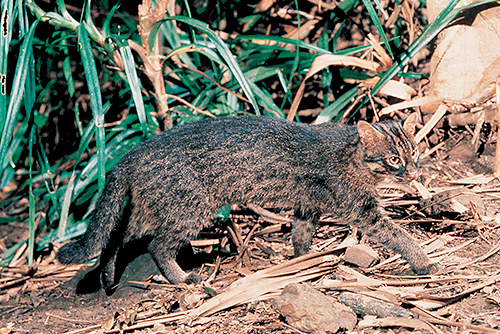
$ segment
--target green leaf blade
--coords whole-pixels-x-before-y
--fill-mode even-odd
[[[103,192],[105,181],[105,139],[104,118],[104,114],[98,76],[88,34],[84,25],[80,25],[77,29],[78,39],[85,75],[87,81],[90,97],[91,106],[94,118],[94,123],[97,130],[96,135],[97,139],[98,171],[98,183],[99,193]]]

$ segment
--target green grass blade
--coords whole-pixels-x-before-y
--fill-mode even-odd
[[[28,248],[28,266],[31,268],[33,264],[36,226],[35,225],[35,197],[33,193],[33,149],[35,134],[35,126],[33,126],[30,133],[29,146],[29,225]]]
[[[67,12],[65,2],[64,4],[64,0],[56,0],[57,5],[59,10],[64,18],[72,23],[76,26],[79,24],[77,20],[76,20]]]
[[[384,31],[383,27],[373,6],[370,0],[363,0],[364,5],[367,10],[370,17],[378,32],[385,44],[390,55],[392,59],[394,59],[394,55],[391,48],[389,42],[388,44],[388,39]]]
[[[66,189],[63,197],[63,201],[61,207],[61,211],[58,229],[57,236],[59,240],[63,239],[65,236],[68,218],[69,212],[69,208],[72,202],[73,191],[75,186],[76,174],[74,170],[73,172],[67,185],[66,184]]]
[[[234,41],[243,40],[261,40],[265,41],[281,43],[285,43],[293,45],[297,45],[301,48],[315,52],[316,52],[320,55],[325,54],[348,55],[352,55],[366,50],[372,48],[370,44],[344,49],[339,51],[333,52],[325,49],[318,46],[314,45],[301,41],[299,41],[292,39],[279,36],[253,35],[241,35],[236,37],[235,37]],[[272,47],[274,52],[276,50],[280,50],[282,49],[273,45]],[[384,40],[379,44],[385,45]],[[392,38],[387,41],[395,40]],[[286,52],[288,50],[284,49],[282,50]],[[259,47],[263,47],[260,44]]]
[[[21,122],[16,124],[17,125],[15,134],[11,141],[7,154],[10,164],[7,164],[7,167],[2,170],[3,173],[0,182],[0,188],[6,187],[15,175],[15,170],[13,166],[16,166],[21,158],[25,147],[26,139],[29,135],[29,123],[30,119],[26,116]]]
[[[352,100],[352,99],[356,97],[358,93],[358,86],[352,88],[347,92],[337,99],[327,107],[321,111],[321,112],[317,117],[315,123],[319,124],[328,122],[335,118],[341,115],[344,109]]]
[[[84,2],[86,3],[85,10],[85,14],[86,18],[84,22],[83,21],[77,29],[78,30],[83,25],[86,29],[88,34],[93,40],[97,42],[101,45],[103,45],[105,40],[104,37],[94,24],[93,19],[91,13],[91,0],[88,0]]]
[[[30,71],[30,61],[33,55],[32,44],[35,30],[39,20],[37,20],[32,25],[28,34],[26,35],[20,50],[18,61],[10,95],[11,99],[4,117],[2,114],[2,122],[0,141],[0,169],[4,169],[7,165],[9,160],[7,154],[8,144],[12,136],[17,114],[20,109],[21,103],[23,99],[26,86],[26,80]]]
[[[94,123],[97,129],[96,134],[98,162],[97,164],[98,172],[98,185],[99,193],[102,193],[105,182],[105,140],[104,115],[97,71],[88,34],[84,26],[80,25],[77,29],[78,38],[81,56],[90,96],[91,106],[94,118]]]
[[[121,37],[116,35],[112,35],[114,36],[110,36],[116,43],[118,45],[120,54],[121,54],[128,83],[131,89],[132,95],[137,111],[140,123],[143,129],[144,135],[148,134],[147,133],[147,119],[143,100],[141,92],[141,87],[137,73],[134,59],[130,48],[127,41]]]
[[[250,101],[257,114],[259,114],[259,108],[255,97],[248,82],[239,66],[235,60],[233,55],[223,40],[210,29],[206,23],[190,18],[182,16],[177,16],[160,21],[154,25],[150,35],[149,43],[150,45],[150,50],[153,50],[156,37],[158,30],[163,22],[175,20],[182,22],[199,30],[206,34],[214,44],[221,57],[229,68],[231,72],[240,85],[245,94]]]
[[[29,29],[29,23],[26,13],[24,9],[24,1],[22,0],[17,0],[16,4],[19,27],[20,36],[22,37],[26,34]]]
[[[9,48],[12,37],[12,31],[14,18],[13,13],[13,1],[7,0],[2,0],[1,5],[1,22],[0,26],[2,37],[0,40],[0,129],[4,133],[7,119],[7,70],[8,64]],[[4,167],[2,163],[0,167]],[[0,157],[0,163],[2,160]]]
[[[35,70],[35,64],[33,60],[33,55],[32,50],[27,54],[28,60],[26,68],[27,74],[25,85],[26,85],[24,95],[24,101],[25,111],[27,115],[32,115],[32,110],[36,100],[36,88],[35,77],[36,77]]]
[[[113,6],[111,10],[107,16],[104,22],[103,27],[103,31],[104,37],[107,37],[111,35],[111,31],[110,26],[111,20],[116,12],[120,6],[120,5],[119,1],[115,6]]]
[[[387,13],[384,9],[380,1],[378,0],[374,0],[375,5],[377,6],[380,11],[385,16],[383,17],[389,18],[388,14]]]
[[[66,32],[62,32],[64,33],[62,34],[68,38],[62,38],[61,41],[61,48],[65,56],[63,60],[63,73],[67,83],[68,87],[68,91],[70,95],[70,97],[73,97],[75,93],[75,86],[72,74],[71,63],[69,53],[67,39],[71,37],[69,36],[71,35]]]

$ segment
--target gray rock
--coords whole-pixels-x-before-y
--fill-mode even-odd
[[[289,325],[307,333],[316,333],[321,334],[336,333],[341,329],[353,330],[357,322],[356,314],[349,308],[338,302],[333,298],[322,293],[314,289],[307,284],[289,284],[284,289],[281,295],[275,298],[273,302],[275,308],[286,320]]]
[[[415,317],[414,313],[400,306],[364,295],[350,292],[343,292],[338,295],[338,300],[350,308],[361,317],[368,315],[374,315],[380,318],[391,317],[399,317],[406,318]]]

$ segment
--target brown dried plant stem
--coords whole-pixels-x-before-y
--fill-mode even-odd
[[[143,0],[142,5],[138,8],[139,20],[138,30],[142,41],[142,46],[129,39],[129,47],[137,52],[143,61],[144,65],[144,72],[151,82],[154,88],[154,94],[157,106],[158,116],[163,130],[172,128],[172,124],[168,106],[167,97],[163,75],[162,62],[164,56],[160,54],[159,41],[157,35],[153,49],[154,50],[150,50],[149,43],[150,34],[154,24],[162,20],[167,10],[169,0],[159,0],[157,6],[152,10],[152,0]]]
[[[172,126],[171,117],[169,112],[168,101],[169,96],[166,93],[163,75],[163,61],[166,57],[160,54],[159,40],[157,35],[155,39],[154,49],[150,51],[149,40],[154,24],[162,20],[166,12],[169,4],[169,0],[159,0],[157,6],[152,10],[152,0],[144,0],[142,5],[138,6],[139,21],[138,28],[139,34],[141,38],[142,46],[132,40],[128,40],[129,47],[136,52],[143,62],[143,71],[151,82],[154,90],[153,94],[156,102],[157,115],[162,130],[170,129]],[[119,52],[115,51],[112,56],[118,70],[124,71],[123,61]]]
[[[500,173],[500,144],[498,139],[500,135],[500,125],[499,126],[497,132],[497,139],[495,156],[494,167],[494,171],[495,175],[499,175],[497,174]],[[500,82],[498,78],[495,84],[496,92],[497,112],[497,116],[498,124],[500,124],[500,123]]]

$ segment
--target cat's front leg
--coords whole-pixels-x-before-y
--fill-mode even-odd
[[[413,271],[418,274],[429,274],[437,272],[440,267],[436,264],[431,262],[426,254],[419,245],[417,241],[408,233],[405,230],[391,222],[388,217],[382,216],[373,225],[362,228],[367,235],[382,245],[400,254],[410,265]]]
[[[292,225],[292,242],[294,249],[294,256],[297,257],[308,253],[315,232],[316,226],[318,219],[319,218],[315,216],[306,218],[298,215],[296,215],[293,220]]]

